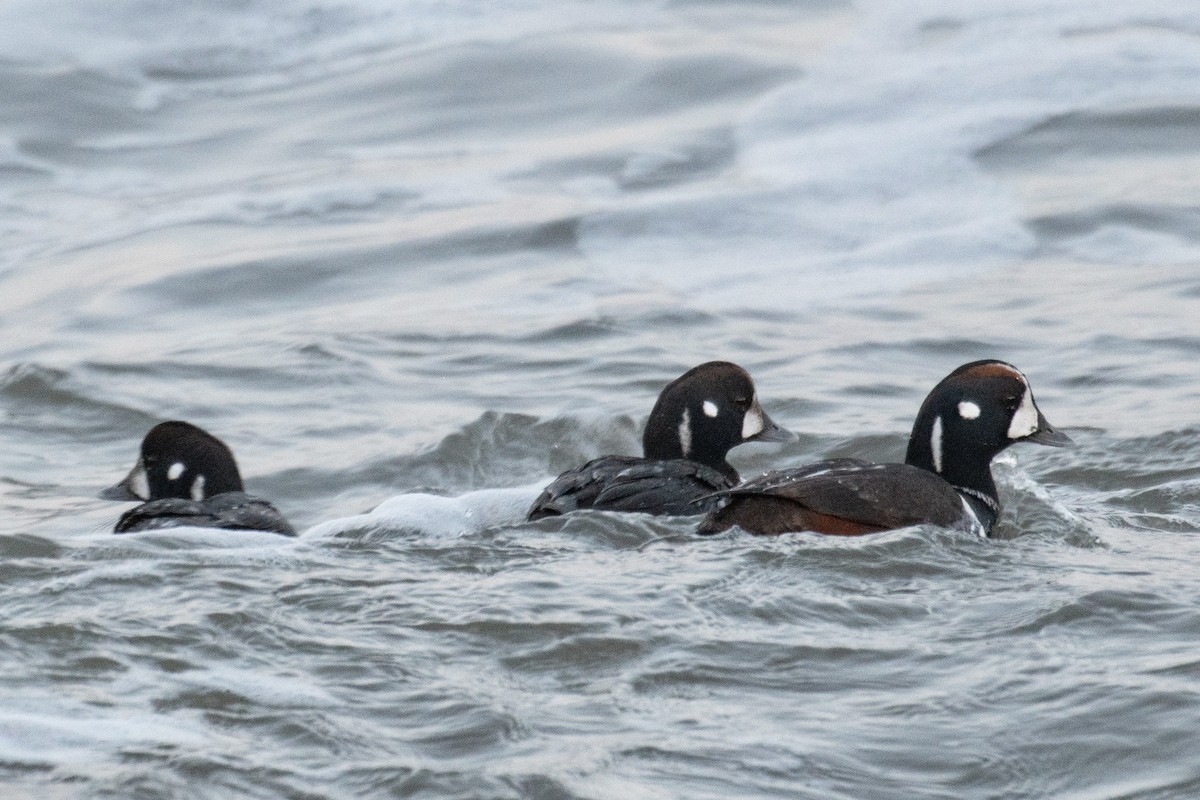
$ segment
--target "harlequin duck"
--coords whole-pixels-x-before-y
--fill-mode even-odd
[[[736,525],[751,533],[770,534],[799,531],[854,535],[924,524],[966,528],[986,537],[1001,510],[990,468],[991,459],[1014,442],[1026,441],[1058,447],[1072,441],[1049,424],[1035,403],[1029,383],[1020,371],[1003,361],[985,360],[962,365],[939,383],[926,398],[914,422],[904,464],[874,464],[852,459],[826,460],[795,469],[770,472],[715,495],[729,502],[708,515],[698,532],[713,534]]]
[[[142,442],[139,460],[125,479],[99,494],[102,499],[148,501],[122,514],[113,532],[120,533],[185,526],[213,528],[255,530],[295,536],[294,529],[271,503],[245,493],[240,473],[230,449],[220,440],[198,427],[182,421],[169,421],[157,425],[148,432]]]
[[[720,500],[702,500],[717,490],[734,487],[739,479],[736,471],[725,459],[730,448],[747,441],[786,441],[794,436],[776,425],[761,409],[749,373],[730,362],[712,361],[693,368],[663,388],[649,416],[643,436],[644,457],[605,455],[557,477],[535,500],[527,516],[533,520],[586,508],[664,515],[688,515],[704,513]]]

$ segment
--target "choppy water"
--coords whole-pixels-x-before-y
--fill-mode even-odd
[[[727,798],[1188,798],[1200,794],[1200,321],[1200,9],[1187,0],[991,0],[612,3],[208,0],[187,5],[13,0],[0,9],[0,724],[0,787],[5,798]],[[602,452],[637,452],[640,427],[660,386],[695,362],[724,357],[750,368],[770,415],[802,435],[788,446],[744,446],[732,458],[744,473],[838,454],[897,460],[923,394],[953,366],[982,356],[1009,359],[1028,373],[1045,414],[1077,440],[1075,449],[1016,448],[996,466],[1008,512],[994,542],[928,529],[854,539],[689,537],[691,522],[599,515],[514,525],[515,513],[550,476]],[[93,497],[126,471],[147,428],[170,417],[201,423],[233,446],[251,490],[273,499],[307,535],[296,541],[216,530],[111,536],[120,506]]]

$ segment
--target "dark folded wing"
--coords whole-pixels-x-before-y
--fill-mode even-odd
[[[731,486],[731,481],[719,471],[695,462],[684,460],[663,461],[623,456],[608,456],[597,459],[561,475],[547,487],[534,503],[529,513],[530,520],[588,508],[616,511],[649,513],[659,515],[691,515],[705,513],[723,501],[712,493]]]
[[[116,533],[122,533],[188,526],[227,529],[257,530],[295,536],[294,530],[279,511],[266,500],[239,492],[229,492],[201,501],[170,498],[149,501],[134,508],[122,515],[114,529]]]
[[[207,501],[218,516],[219,528],[257,530],[295,536],[296,532],[276,507],[265,499],[239,492],[230,492],[214,496]]]
[[[719,494],[730,498],[729,505],[706,518],[701,532],[716,532],[737,525],[753,532],[778,533],[794,530],[811,530],[840,534],[856,534],[897,528],[924,523],[951,526],[962,522],[964,509],[961,497],[953,487],[937,475],[905,464],[871,464],[851,459],[841,459],[810,464],[797,469],[767,473]]]

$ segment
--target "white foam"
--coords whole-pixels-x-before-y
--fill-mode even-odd
[[[179,688],[197,691],[221,690],[251,698],[255,704],[280,708],[329,708],[338,707],[342,704],[336,697],[302,674],[289,671],[287,675],[275,670],[259,668],[245,668],[220,664],[199,671],[179,676],[173,681]]]
[[[72,538],[74,543],[93,552],[110,553],[124,559],[132,556],[159,559],[164,551],[203,551],[207,557],[213,554],[227,552],[243,563],[256,558],[262,558],[273,562],[279,560],[281,549],[296,548],[297,542],[295,538],[262,531],[185,526],[148,530],[116,535],[107,526]],[[62,579],[73,585],[77,581],[88,583],[94,580],[123,576],[128,569],[128,577],[139,577],[144,571],[152,574],[156,568],[139,559],[102,567],[95,566],[77,576]]]
[[[476,490],[457,497],[446,497],[423,493],[402,494],[388,499],[368,513],[323,522],[309,528],[300,535],[305,538],[323,538],[351,532],[412,532],[440,536],[466,535],[501,526],[517,524],[525,520],[528,510],[545,485],[546,480],[535,484],[513,488]]]
[[[0,711],[0,760],[7,762],[59,765],[94,761],[99,755],[138,744],[149,745],[202,746],[209,738],[199,730],[187,730],[188,721],[177,718],[167,721],[161,716],[128,707],[105,711],[85,706],[65,707],[61,698],[27,694],[23,699],[8,701],[10,708]],[[24,708],[11,708],[18,703]]]

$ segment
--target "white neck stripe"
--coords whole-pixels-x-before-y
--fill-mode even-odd
[[[934,418],[930,442],[932,456],[935,472],[941,473],[943,465],[942,438],[943,438],[943,425],[941,415]]]
[[[690,411],[685,407],[678,429],[679,438],[682,456],[687,459],[690,455],[692,442],[692,436],[690,426]]]

